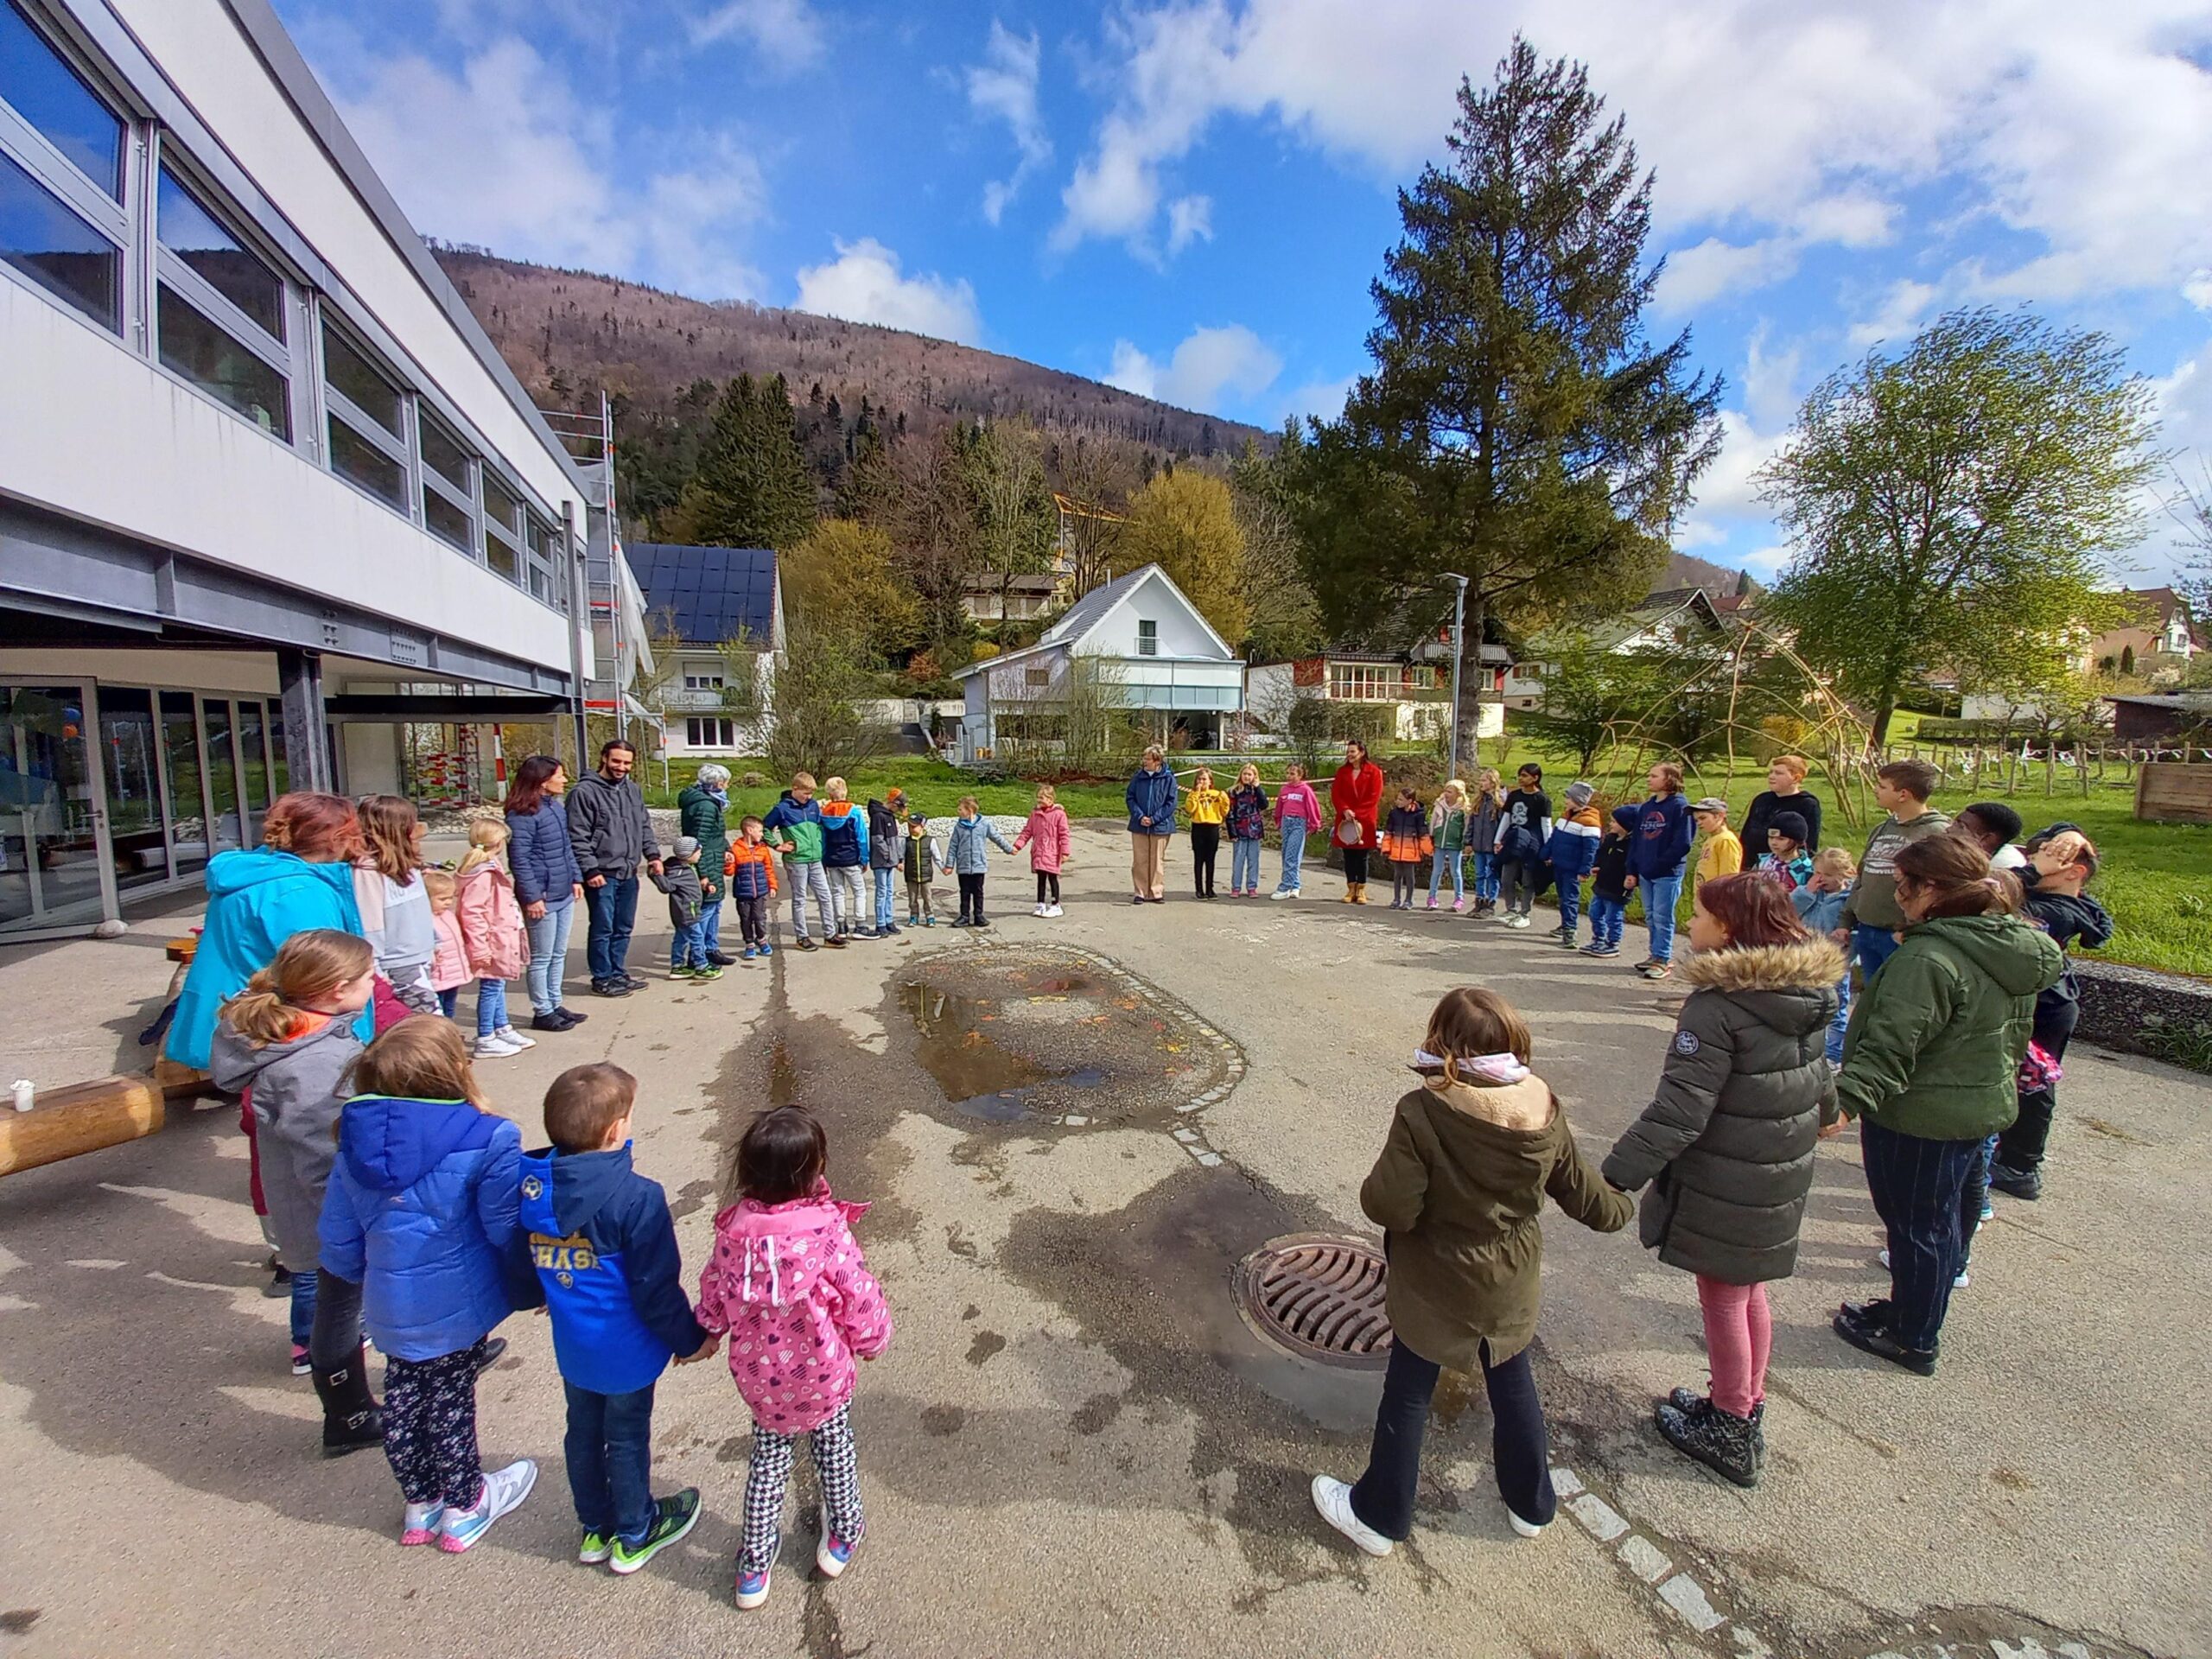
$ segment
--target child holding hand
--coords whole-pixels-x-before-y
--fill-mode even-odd
[[[1602,1173],[1611,1185],[1630,1192],[1649,1185],[1639,1219],[1640,1241],[1664,1262],[1695,1274],[1712,1379],[1710,1397],[1680,1389],[1656,1408],[1657,1429],[1677,1449],[1742,1487],[1756,1486],[1764,1454],[1764,1383],[1772,1341],[1765,1282],[1792,1274],[1821,1128],[1836,1118],[1834,1074],[1822,1052],[1845,963],[1840,947],[1804,928],[1778,884],[1755,871],[1716,877],[1699,887],[1688,932],[1693,953],[1681,975],[1692,988],[1669,1046],[1654,1099],[1606,1157]]]
[[[1410,788],[1399,790],[1395,804],[1388,817],[1379,847],[1393,870],[1393,899],[1389,908],[1395,910],[1413,910],[1418,888],[1421,866],[1432,856],[1433,842],[1417,792]]]
[[[476,1058],[508,1058],[536,1045],[535,1040],[513,1028],[507,1010],[505,981],[523,976],[530,957],[527,931],[512,880],[502,859],[510,833],[503,817],[474,821],[468,830],[469,848],[455,874],[458,919],[470,971],[478,981]]]
[[[1034,810],[1015,838],[1013,849],[1018,853],[1027,845],[1036,880],[1036,905],[1033,913],[1041,918],[1061,916],[1059,876],[1063,868],[1071,862],[1071,835],[1065,810],[1058,805],[1054,787],[1048,784],[1039,787]]]
[[[1554,1091],[1530,1071],[1531,1038],[1524,1019],[1488,988],[1459,988],[1440,1001],[1412,1064],[1422,1084],[1400,1098],[1385,1147],[1361,1190],[1362,1210],[1385,1231],[1389,1262],[1386,1306],[1394,1336],[1367,1471],[1356,1484],[1316,1475],[1311,1494],[1322,1517],[1365,1553],[1382,1557],[1410,1535],[1421,1445],[1440,1366],[1483,1376],[1491,1408],[1496,1476],[1512,1529],[1532,1538],[1552,1521],[1557,1503],[1548,1466],[1547,1431],[1528,1356],[1539,1314],[1542,1243],[1539,1217],[1548,1196],[1571,1217],[1598,1231],[1619,1231],[1633,1211],[1629,1198],[1605,1184],[1581,1155]]]
[[[421,875],[429,905],[435,944],[429,968],[429,980],[442,1014],[448,1019],[455,1016],[459,990],[471,981],[466,945],[457,912],[458,888],[454,875],[442,869],[425,869]]]
[[[886,1351],[893,1326],[880,1286],[870,1273],[849,1226],[869,1206],[836,1200],[826,1180],[827,1139],[817,1119],[794,1104],[756,1116],[737,1146],[740,1201],[716,1216],[714,1250],[702,1275],[696,1316],[713,1341],[728,1333],[729,1369],[755,1424],[734,1591],[739,1608],[757,1608],[766,1599],[797,1439],[806,1436],[823,1495],[822,1528],[815,1564],[825,1578],[841,1575],[865,1531],[849,1406],[857,1382],[855,1359],[872,1360]]]
[[[959,913],[951,925],[982,929],[990,925],[984,911],[988,849],[991,844],[1011,855],[1014,850],[989,820],[982,816],[976,797],[962,797],[954,826],[947,840],[944,868],[957,877],[960,898]]]

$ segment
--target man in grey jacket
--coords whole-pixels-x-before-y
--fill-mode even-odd
[[[582,875],[588,917],[587,954],[594,993],[618,997],[643,988],[646,982],[626,974],[626,952],[635,918],[641,861],[658,877],[662,872],[662,859],[639,785],[631,775],[635,763],[635,747],[620,737],[602,745],[599,772],[580,779],[569,792],[565,810],[571,843]]]

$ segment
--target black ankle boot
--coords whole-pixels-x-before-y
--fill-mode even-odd
[[[348,1363],[334,1370],[315,1371],[312,1377],[324,1411],[322,1451],[328,1458],[383,1444],[383,1424],[378,1403],[370,1392],[360,1349],[357,1349]]]
[[[1683,1411],[1670,1400],[1657,1406],[1654,1418],[1662,1436],[1680,1451],[1741,1487],[1754,1488],[1758,1481],[1756,1418],[1738,1417],[1706,1402],[1704,1410]]]

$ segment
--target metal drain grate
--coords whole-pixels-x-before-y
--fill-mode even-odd
[[[1240,1261],[1232,1276],[1232,1292],[1240,1311],[1256,1332],[1295,1355],[1341,1365],[1378,1369],[1386,1364],[1392,1338],[1383,1305],[1387,1266],[1380,1250],[1370,1243],[1334,1235],[1314,1233],[1288,1236],[1271,1241]]]

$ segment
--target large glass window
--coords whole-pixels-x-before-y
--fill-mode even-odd
[[[157,697],[170,801],[169,854],[173,872],[180,876],[205,864],[209,854],[198,727],[191,693],[163,690]]]
[[[360,435],[334,411],[328,420],[331,468],[404,513],[407,508],[404,467]]]
[[[0,154],[0,259],[109,330],[120,333],[121,252],[112,242],[86,224],[4,154]]]
[[[283,278],[248,249],[164,166],[159,180],[157,233],[160,242],[278,343],[286,339]]]
[[[168,841],[159,777],[162,747],[155,717],[152,694],[145,690],[103,686],[99,690],[100,736],[99,749],[105,776],[111,844],[118,888],[128,889],[163,882],[170,876]]]
[[[421,457],[426,467],[466,496],[472,493],[469,453],[435,421],[425,415],[419,420]]]
[[[290,424],[286,380],[281,373],[163,284],[158,295],[158,331],[161,361],[167,366],[275,435],[289,441]]]
[[[501,538],[488,521],[486,526],[483,543],[486,563],[491,569],[512,581],[517,578],[518,569],[517,552],[512,544]]]
[[[482,498],[486,518],[519,535],[521,523],[521,508],[517,499],[486,472],[484,480]]]
[[[214,815],[212,844],[218,851],[241,846],[238,781],[232,736],[232,706],[227,701],[207,700],[202,704],[207,760],[207,774]]]
[[[42,38],[10,0],[0,0],[0,98],[108,194],[120,200],[124,124]]]
[[[332,388],[340,392],[362,413],[396,439],[404,436],[401,392],[340,334],[326,326],[324,334],[325,377]]]
[[[398,388],[326,321],[322,331],[328,411],[327,429],[330,466],[335,471],[404,514],[410,511],[407,480],[404,399]]]
[[[470,517],[467,510],[453,503],[426,480],[423,494],[425,522],[429,529],[464,553],[470,551],[472,542],[472,527]]]

